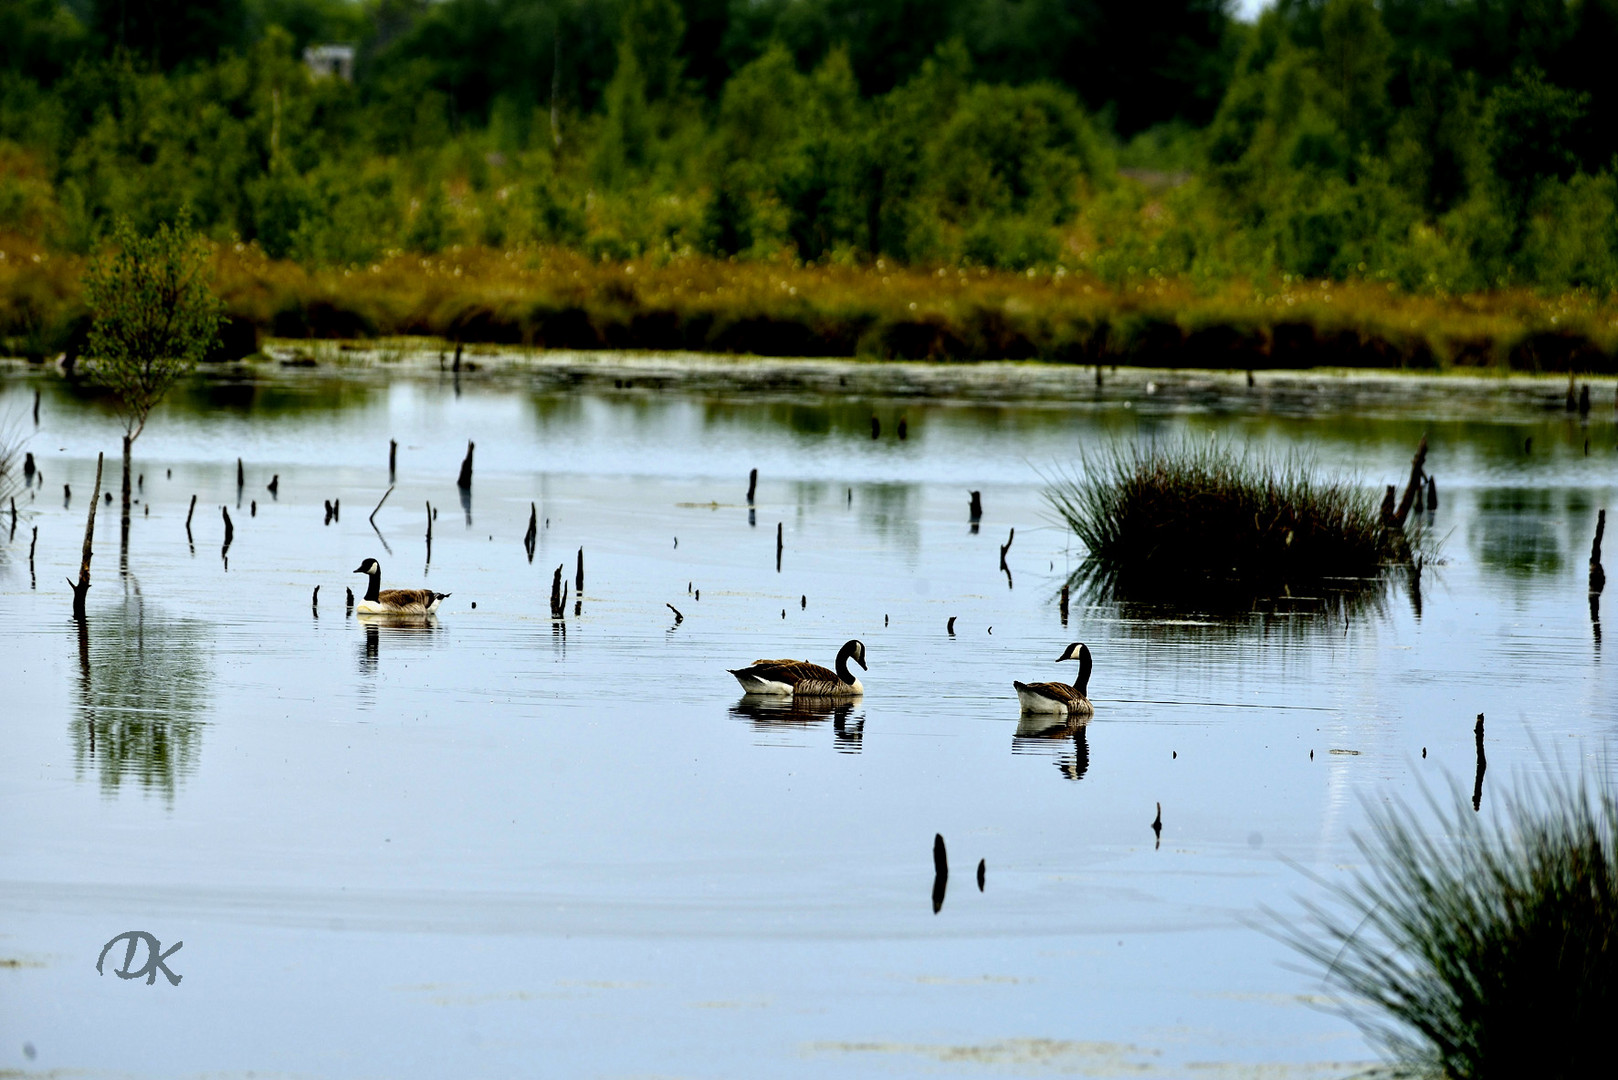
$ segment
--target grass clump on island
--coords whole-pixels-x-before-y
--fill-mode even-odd
[[[1348,479],[1320,479],[1307,458],[1292,454],[1280,460],[1215,443],[1186,441],[1172,445],[1116,445],[1099,456],[1082,458],[1079,474],[1059,478],[1045,490],[1048,503],[1088,550],[1077,577],[1107,597],[1133,599],[1238,595],[1257,597],[1328,586],[1337,578],[1345,584],[1375,581],[1386,564],[1410,561],[1412,548],[1402,529],[1386,520],[1373,494]]]
[[[1355,838],[1367,865],[1346,884],[1331,886],[1334,905],[1307,904],[1308,926],[1286,925],[1279,936],[1324,970],[1328,980],[1354,996],[1348,1015],[1391,1055],[1393,1075],[1468,1080],[1497,1077],[1585,1078],[1611,1068],[1611,1019],[1618,1014],[1618,803],[1611,788],[1553,776],[1530,786],[1525,796],[1507,799],[1494,815],[1475,814],[1459,792],[1434,829],[1402,805],[1372,807],[1372,836]]]

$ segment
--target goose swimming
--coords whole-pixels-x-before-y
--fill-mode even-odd
[[[1089,716],[1093,714],[1093,707],[1087,696],[1087,686],[1092,667],[1092,659],[1088,646],[1075,642],[1068,646],[1056,662],[1077,659],[1080,665],[1077,678],[1072,687],[1062,683],[1046,682],[1030,684],[1013,681],[1023,713],[1056,713],[1074,716]]]
[[[354,572],[367,574],[369,579],[366,594],[355,605],[356,613],[362,615],[429,615],[435,613],[441,601],[451,595],[426,589],[380,589],[381,568],[377,560],[368,557]]]
[[[849,640],[837,654],[835,671],[806,661],[784,660],[759,660],[749,667],[730,670],[748,695],[770,695],[800,697],[855,697],[863,695],[863,685],[849,672],[848,663],[851,659],[867,670],[864,644],[858,640]]]

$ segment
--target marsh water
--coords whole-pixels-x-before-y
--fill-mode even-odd
[[[119,424],[103,404],[20,364],[0,377],[0,413],[42,472],[0,521],[0,1065],[5,1075],[592,1076],[1343,1076],[1376,1056],[1320,977],[1274,937],[1275,926],[1364,863],[1353,842],[1374,803],[1472,795],[1477,713],[1487,716],[1482,813],[1533,775],[1566,768],[1613,776],[1618,682],[1585,581],[1596,516],[1618,489],[1612,380],[1598,381],[1589,418],[1565,412],[1557,381],[1185,376],[1007,365],[962,368],[587,357],[543,368],[490,362],[456,376],[429,364],[338,364],[289,362],[202,375],[173,394],[136,444],[137,491],[127,564],[120,567],[117,504],[100,506],[87,624],[74,624],[65,577],[76,575],[97,450],[109,454],[104,487],[117,491]],[[1402,481],[1423,432],[1441,503],[1425,515],[1440,558],[1356,605],[1274,604],[1246,613],[1118,606],[1076,594],[1064,626],[1056,597],[1082,554],[1042,501],[1046,481],[1121,440],[1222,438],[1381,486]],[[850,637],[868,646],[864,699],[828,710],[767,708],[744,701],[727,669],[776,655],[827,663]],[[1075,733],[1021,725],[1011,683],[1074,675],[1052,660],[1078,639],[1093,650],[1095,718]],[[364,557],[380,559],[384,584],[450,593],[431,625],[374,625],[344,611]],[[179,981],[116,978],[126,947],[103,948],[129,930],[158,939]],[[935,912],[934,834],[945,837],[951,874]],[[556,567],[570,588],[564,621],[550,617]],[[476,442],[470,494],[455,485],[468,440]],[[968,527],[968,491],[982,491],[982,528]]]

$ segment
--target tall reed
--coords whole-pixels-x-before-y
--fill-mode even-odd
[[[1618,804],[1611,787],[1553,776],[1498,802],[1495,814],[1475,814],[1458,788],[1448,809],[1432,804],[1440,819],[1437,836],[1401,803],[1372,807],[1372,834],[1355,838],[1367,867],[1331,890],[1331,901],[1306,905],[1308,925],[1285,924],[1281,936],[1357,1000],[1349,1014],[1390,1056],[1394,1075],[1479,1080],[1520,1077],[1588,1078],[1612,1067],[1612,1021],[1618,1014]]]
[[[1188,440],[1170,445],[1116,444],[1098,455],[1082,455],[1078,472],[1057,477],[1045,490],[1047,503],[1088,549],[1079,576],[1113,596],[1129,598],[1232,592],[1256,596],[1321,586],[1333,579],[1376,580],[1385,564],[1409,559],[1410,545],[1401,531],[1384,523],[1375,496],[1349,479],[1319,477],[1310,458],[1296,454],[1275,458],[1232,449],[1226,444]]]

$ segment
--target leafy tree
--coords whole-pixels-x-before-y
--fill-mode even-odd
[[[1585,95],[1552,85],[1536,69],[1520,71],[1510,84],[1498,88],[1490,95],[1485,108],[1485,136],[1493,172],[1508,214],[1515,222],[1520,236],[1531,198],[1539,185],[1546,178],[1569,178],[1578,166],[1577,150],[1579,127],[1588,101]]]
[[[206,280],[209,247],[190,230],[188,214],[182,213],[175,224],[162,224],[151,235],[141,235],[123,218],[113,228],[113,249],[92,262],[83,279],[84,300],[93,317],[87,348],[89,377],[113,394],[124,420],[121,536],[126,553],[130,520],[132,445],[142,432],[150,413],[179,379],[191,370],[217,340],[223,309]]]

